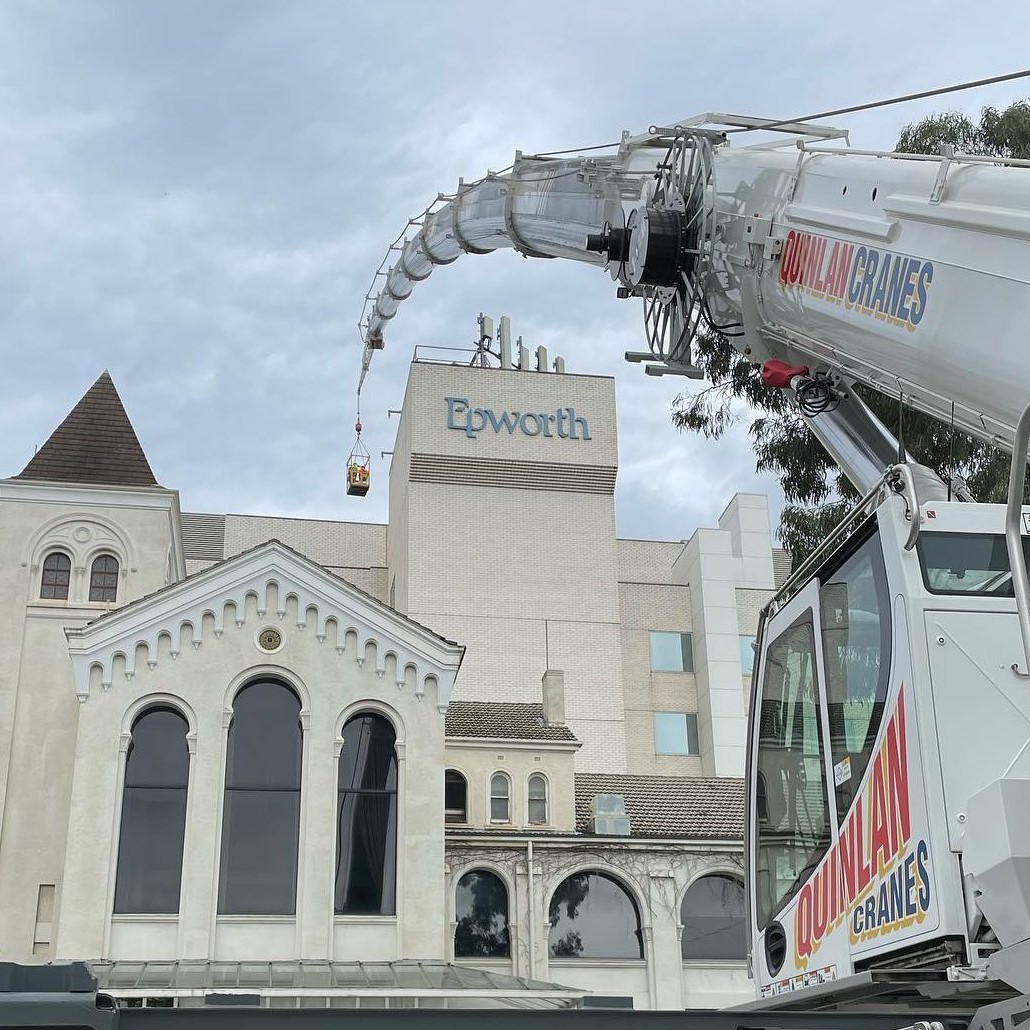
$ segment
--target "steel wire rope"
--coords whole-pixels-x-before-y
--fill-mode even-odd
[[[1013,80],[1030,76],[1030,69],[1019,71],[904,95],[837,109],[810,114],[794,118],[780,120],[752,128],[748,127],[730,128],[726,130],[727,134],[753,131],[757,129],[768,130],[791,124],[809,122],[824,118],[870,110],[916,100]]]

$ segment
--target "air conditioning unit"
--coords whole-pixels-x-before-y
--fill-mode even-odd
[[[624,798],[617,794],[599,794],[594,796],[592,807],[592,816],[587,830],[594,834],[604,836],[629,836],[631,828],[630,819],[626,812]]]

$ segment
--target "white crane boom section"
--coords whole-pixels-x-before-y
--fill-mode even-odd
[[[755,364],[773,358],[841,374],[893,395],[978,437],[1010,449],[1016,423],[1030,396],[1030,349],[1024,340],[1030,312],[1030,174],[1027,162],[885,154],[825,144],[840,132],[815,126],[789,126],[792,144],[734,148],[719,133],[695,127],[706,119],[760,126],[762,122],[708,115],[676,127],[624,138],[617,154],[609,157],[534,158],[518,155],[511,170],[462,187],[424,217],[415,234],[405,242],[364,322],[363,379],[375,350],[383,345],[383,328],[418,281],[461,255],[512,247],[529,256],[566,258],[604,266],[607,255],[612,276],[653,304],[676,308],[669,295],[688,289],[680,311],[672,310],[664,348],[651,341],[657,359],[680,367],[688,363],[690,310],[703,309],[715,324],[735,323],[743,328],[735,343]],[[676,147],[681,141],[710,153],[710,173],[688,182],[676,166]],[[588,248],[588,236],[625,225],[630,210],[627,237],[606,242],[605,254]],[[665,225],[667,214],[678,210],[679,225]]]

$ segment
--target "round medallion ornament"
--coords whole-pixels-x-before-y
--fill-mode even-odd
[[[261,649],[270,652],[274,651],[280,648],[282,644],[282,635],[279,630],[272,628],[268,628],[261,631],[258,636],[258,643]]]

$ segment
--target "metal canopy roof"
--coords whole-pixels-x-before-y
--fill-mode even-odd
[[[264,997],[386,997],[480,999],[553,1008],[574,1007],[589,992],[493,971],[438,961],[407,961],[387,962],[277,961],[273,962],[143,961],[88,962],[88,967],[98,983],[98,990],[124,998],[141,997],[201,997],[207,994],[258,994]]]

